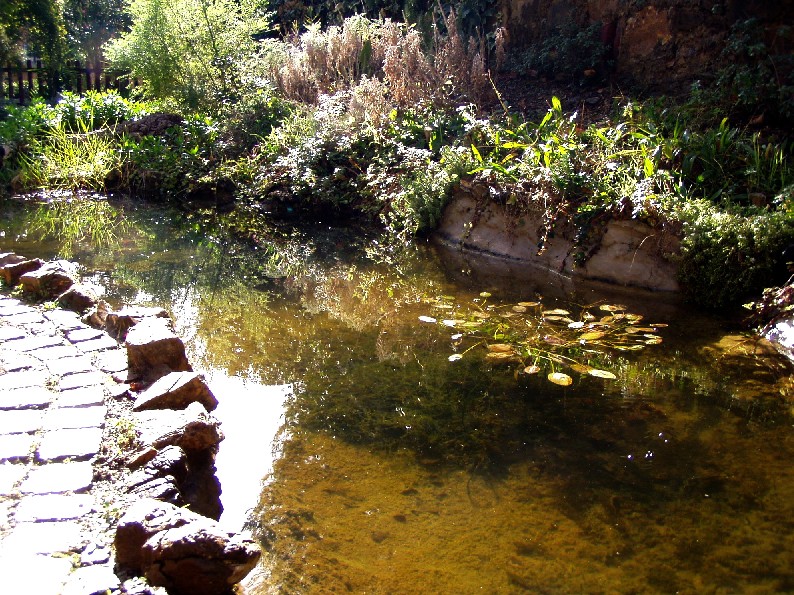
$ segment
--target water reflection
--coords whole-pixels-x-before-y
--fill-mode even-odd
[[[217,460],[225,497],[257,490],[272,464],[259,501],[225,502],[230,523],[245,518],[268,549],[266,572],[248,586],[252,592],[510,593],[515,592],[776,592],[794,589],[794,471],[790,468],[794,442],[789,412],[790,376],[773,359],[754,356],[757,347],[724,321],[687,310],[673,300],[596,286],[569,286],[564,278],[499,270],[439,253],[437,247],[417,246],[383,266],[339,229],[251,228],[248,241],[215,241],[236,221],[127,210],[138,232],[110,252],[79,243],[75,253],[120,302],[164,305],[170,309],[199,369],[205,370],[220,401],[226,439]],[[644,353],[605,354],[616,381],[582,376],[565,388],[474,357],[450,363],[450,332],[416,322],[427,310],[426,298],[445,295],[472,302],[484,290],[505,304],[541,298],[549,308],[604,301],[625,303],[633,311],[667,324],[663,343]],[[58,252],[58,248],[14,232],[0,240],[0,247],[39,257]],[[281,428],[275,459],[270,439]],[[266,386],[290,384],[294,391]]]

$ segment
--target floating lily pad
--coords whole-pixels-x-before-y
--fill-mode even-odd
[[[570,312],[566,310],[562,309],[553,309],[547,311],[541,312],[544,317],[551,315],[558,316],[566,316],[570,315]]]
[[[462,359],[463,356],[460,354],[453,354],[448,357],[448,360],[451,362],[457,361],[461,359]]]
[[[488,352],[485,357],[486,361],[493,362],[505,362],[514,358],[516,354],[513,352]]]
[[[607,304],[604,304],[598,307],[601,311],[614,312],[622,311],[626,310],[626,306],[618,304],[611,305]]]
[[[579,329],[584,327],[585,326],[585,322],[581,321],[576,321],[578,322],[572,322],[568,324],[568,328],[575,329]]]
[[[580,340],[589,341],[593,341],[604,337],[607,333],[600,331],[592,331],[581,334],[579,337]]]
[[[530,365],[532,366],[528,366],[523,369],[523,373],[530,375],[538,373],[541,369],[539,366],[535,365]]]
[[[590,373],[593,368],[587,365],[576,363],[570,365],[571,369],[582,374]]]
[[[436,323],[438,319],[428,316],[424,316],[424,315],[418,317],[421,322],[430,323]]]
[[[512,310],[517,313],[524,313],[527,311],[527,307],[521,305],[517,305],[512,307]]]
[[[587,373],[592,376],[601,378],[606,379],[616,379],[616,375],[611,372],[604,370],[594,368],[590,368]]]
[[[488,350],[491,352],[505,353],[515,351],[512,345],[500,343],[495,343],[488,345]]]
[[[563,386],[567,386],[571,385],[573,381],[571,377],[564,373],[556,372],[552,372],[554,373],[549,373],[547,377],[549,381],[555,384]]]
[[[484,291],[480,293],[479,296],[483,298],[488,298],[492,296],[493,295],[489,292]]]
[[[528,308],[536,307],[541,305],[540,302],[531,302],[521,301],[523,302],[518,302],[518,305],[521,306]]]

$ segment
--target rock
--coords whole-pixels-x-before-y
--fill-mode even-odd
[[[135,414],[136,427],[140,432],[140,440],[146,447],[151,446],[159,450],[171,445],[179,446],[189,454],[210,449],[214,451],[223,438],[219,421],[206,411],[200,403],[194,402],[182,411],[163,410],[140,412]]]
[[[40,259],[34,259],[32,260],[23,260],[7,264],[0,267],[0,272],[6,284],[13,287],[19,283],[19,279],[22,275],[40,268],[45,263]]]
[[[0,267],[4,267],[8,265],[16,264],[27,260],[24,256],[18,255],[14,253],[0,253]]]
[[[37,294],[45,298],[52,298],[58,296],[73,285],[76,280],[76,265],[68,261],[60,260],[46,263],[34,270],[22,274],[19,278],[24,291]]]
[[[218,524],[208,520],[203,520],[160,532],[148,539],[143,547],[143,554],[146,578],[151,584],[166,587],[170,593],[178,595],[215,595],[228,592],[233,585],[239,582],[255,567],[261,556],[261,548],[252,540],[223,530]]]
[[[60,295],[57,299],[58,305],[65,309],[80,313],[96,306],[99,300],[99,296],[103,292],[103,288],[93,284],[87,283],[76,283]]]
[[[121,569],[145,576],[150,584],[167,588],[170,594],[214,594],[225,593],[252,570],[261,556],[261,548],[252,540],[226,531],[216,522],[184,509],[148,498],[134,503],[119,521],[114,541],[117,564]]]
[[[106,330],[111,336],[120,340],[124,340],[129,329],[137,324],[142,320],[146,318],[153,317],[169,319],[167,311],[161,308],[153,307],[126,307],[117,312],[109,312],[105,320]]]
[[[183,497],[189,509],[211,519],[218,520],[223,512],[223,507],[220,499],[221,493],[221,486],[216,474],[216,469],[214,463],[214,452],[197,453],[189,457],[188,466],[188,474],[186,478],[179,486]]]
[[[159,113],[148,114],[137,119],[119,124],[116,130],[117,134],[126,134],[137,137],[148,136],[161,136],[170,128],[177,126],[181,126],[184,122],[183,118],[177,114],[173,114],[158,112]]]
[[[213,411],[219,403],[207,385],[202,375],[194,372],[172,372],[159,379],[147,389],[139,394],[133,406],[133,411],[139,411],[153,409],[183,409],[193,402],[199,402],[209,411]]]
[[[169,503],[179,507],[185,506],[185,501],[175,479],[171,476],[165,476],[147,481],[139,485],[127,488],[130,493],[143,498],[152,498],[162,502]]]
[[[177,482],[181,482],[185,480],[188,472],[186,454],[183,449],[177,446],[169,446],[156,453],[154,457],[132,473],[127,481],[128,487],[133,488],[156,479],[170,476]]]
[[[107,302],[100,300],[83,318],[83,322],[97,329],[103,329],[105,326],[105,322],[108,314],[111,310],[111,306]]]
[[[144,498],[132,504],[127,511],[118,522],[114,539],[114,546],[116,554],[116,562],[119,567],[139,575],[143,574],[143,545],[150,537],[161,531],[182,526],[200,517],[195,513],[149,498]]]
[[[126,338],[126,343],[130,375],[134,378],[148,378],[154,381],[169,371],[193,371],[187,359],[183,342],[171,329],[169,320],[157,317],[144,319],[129,331]],[[153,370],[159,370],[155,375],[151,374]]]

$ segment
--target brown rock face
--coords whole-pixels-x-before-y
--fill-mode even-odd
[[[30,260],[26,260],[11,262],[0,267],[0,273],[6,284],[10,286],[16,286],[19,282],[20,277],[25,274],[41,267],[45,263],[40,259],[34,259]]]
[[[220,428],[220,422],[206,411],[200,403],[194,402],[182,411],[163,410],[139,412],[135,415],[136,427],[140,432],[140,439],[146,446],[150,445],[159,450],[171,445],[179,446],[189,454],[207,450],[214,450],[223,438]]]
[[[105,323],[108,334],[120,340],[124,340],[129,329],[145,319],[151,317],[169,319],[169,316],[165,309],[154,307],[126,307],[117,312],[109,312],[106,318]]]
[[[75,282],[76,265],[66,261],[54,261],[43,264],[41,267],[23,274],[19,278],[24,291],[38,294],[43,297],[48,298],[57,296],[72,286]]]
[[[144,499],[134,504],[122,518],[117,527],[114,543],[117,563],[120,568],[144,575],[152,585],[166,587],[171,594],[214,595],[225,593],[251,571],[262,555],[259,546],[251,540],[225,531],[215,522],[187,510],[150,499]]]
[[[126,343],[130,374],[135,378],[141,378],[150,375],[152,371],[157,371],[156,376],[148,379],[155,380],[171,371],[193,371],[187,359],[183,342],[171,329],[169,320],[162,318],[157,317],[144,319],[133,327],[127,334]]]
[[[213,411],[219,403],[206,384],[203,376],[194,372],[172,372],[158,380],[138,396],[133,406],[133,411],[138,411],[154,409],[183,409],[193,402],[199,402],[209,411]]]
[[[158,533],[147,540],[143,547],[143,556],[145,567],[145,575],[151,584],[166,587],[170,593],[189,595],[215,595],[226,592],[252,570],[261,556],[261,550],[253,541],[227,532],[215,523],[206,520],[202,522],[194,522]]]
[[[89,284],[78,283],[73,285],[58,297],[57,301],[60,306],[66,309],[76,312],[83,312],[95,306],[98,302],[99,290],[96,286]]]

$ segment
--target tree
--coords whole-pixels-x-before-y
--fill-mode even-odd
[[[255,36],[268,29],[269,25],[265,16],[263,0],[133,0],[130,9],[132,24],[130,31],[106,45],[108,57],[114,66],[128,70],[131,76],[143,81],[145,95],[155,98],[171,100],[191,109],[217,107],[218,103],[232,96],[239,78],[241,60],[255,51],[256,45]]]
[[[107,41],[130,26],[130,17],[126,10],[127,6],[126,0],[64,0],[64,17],[68,40],[75,55],[90,63],[98,63],[103,57],[102,48]]]

